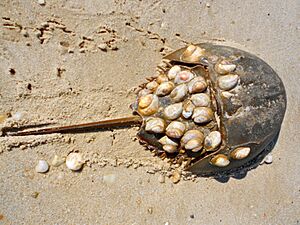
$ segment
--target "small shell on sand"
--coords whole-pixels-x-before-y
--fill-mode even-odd
[[[165,183],[165,175],[164,174],[160,174],[158,178],[158,181],[161,183]]]
[[[269,164],[271,164],[273,160],[273,158],[271,154],[268,154],[264,159],[264,163]]]
[[[175,184],[179,182],[181,178],[181,173],[179,171],[175,170],[172,174],[171,178],[170,178],[173,183]]]
[[[46,4],[45,0],[37,0],[38,4],[43,5],[45,5]]]
[[[81,169],[84,163],[84,161],[82,155],[79,153],[71,153],[67,156],[66,161],[66,166],[71,170],[76,171]]]
[[[55,155],[51,163],[52,166],[57,167],[63,164],[66,160],[66,158],[64,157],[60,157],[62,156]]]
[[[49,170],[49,166],[47,162],[48,161],[43,160],[39,160],[37,166],[36,164],[35,171],[38,173],[45,173]]]
[[[16,113],[12,115],[12,119],[15,121],[19,121],[19,120],[23,119],[24,114],[21,112],[16,112]]]
[[[107,51],[108,46],[107,45],[106,43],[102,43],[98,45],[98,48],[103,51]]]

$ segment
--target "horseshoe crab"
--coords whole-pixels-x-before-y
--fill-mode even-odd
[[[159,74],[154,77],[148,78],[147,82],[141,85],[135,101],[131,106],[134,116],[85,124],[8,133],[12,135],[20,135],[43,134],[58,132],[66,132],[76,129],[86,129],[91,127],[106,128],[117,126],[139,125],[140,129],[137,135],[142,143],[162,158],[169,158],[171,163],[178,164],[184,163],[186,170],[201,176],[214,176],[222,174],[229,174],[251,166],[272,142],[279,132],[286,108],[286,96],[283,83],[273,69],[266,63],[256,56],[236,48],[208,43],[202,43],[195,45],[190,45],[175,51],[164,57],[161,64],[157,67]]]

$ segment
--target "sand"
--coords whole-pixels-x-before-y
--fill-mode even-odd
[[[210,41],[241,48],[257,55],[270,64],[279,75],[285,85],[288,98],[288,107],[277,144],[272,152],[273,162],[250,171],[243,179],[231,178],[224,183],[208,178],[199,178],[174,184],[168,177],[164,183],[159,171],[168,165],[144,149],[135,138],[137,128],[75,134],[54,134],[42,136],[14,137],[0,137],[0,224],[214,224],[300,224],[299,127],[300,106],[299,75],[299,4],[298,0],[234,1],[159,1],[135,1],[117,0],[113,1],[47,0],[42,4],[34,0],[2,0],[0,4],[1,25],[0,32],[0,114],[10,113],[13,117],[2,123],[23,125],[47,123],[54,125],[64,125],[87,122],[130,115],[129,104],[135,100],[135,89],[149,76],[154,75],[156,66],[164,53],[191,43]],[[63,157],[72,152],[81,152],[88,161],[81,172],[72,172],[63,165],[56,167],[51,166],[47,174],[37,174],[33,168],[41,158],[50,163],[55,155]]]

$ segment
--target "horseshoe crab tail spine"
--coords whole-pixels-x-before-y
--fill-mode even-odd
[[[107,129],[119,127],[125,127],[137,125],[141,125],[143,120],[140,116],[129,116],[131,117],[117,118],[118,119],[103,120],[95,122],[80,124],[64,126],[48,128],[45,128],[27,131],[23,131],[9,132],[5,134],[8,136],[20,136],[35,135],[39,135],[57,133],[74,133],[78,132],[82,130],[91,129]],[[22,127],[20,127],[19,130],[22,130]]]

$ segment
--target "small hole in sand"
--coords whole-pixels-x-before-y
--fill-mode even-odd
[[[10,67],[9,71],[11,75],[15,75],[16,73],[15,69],[11,68]]]

